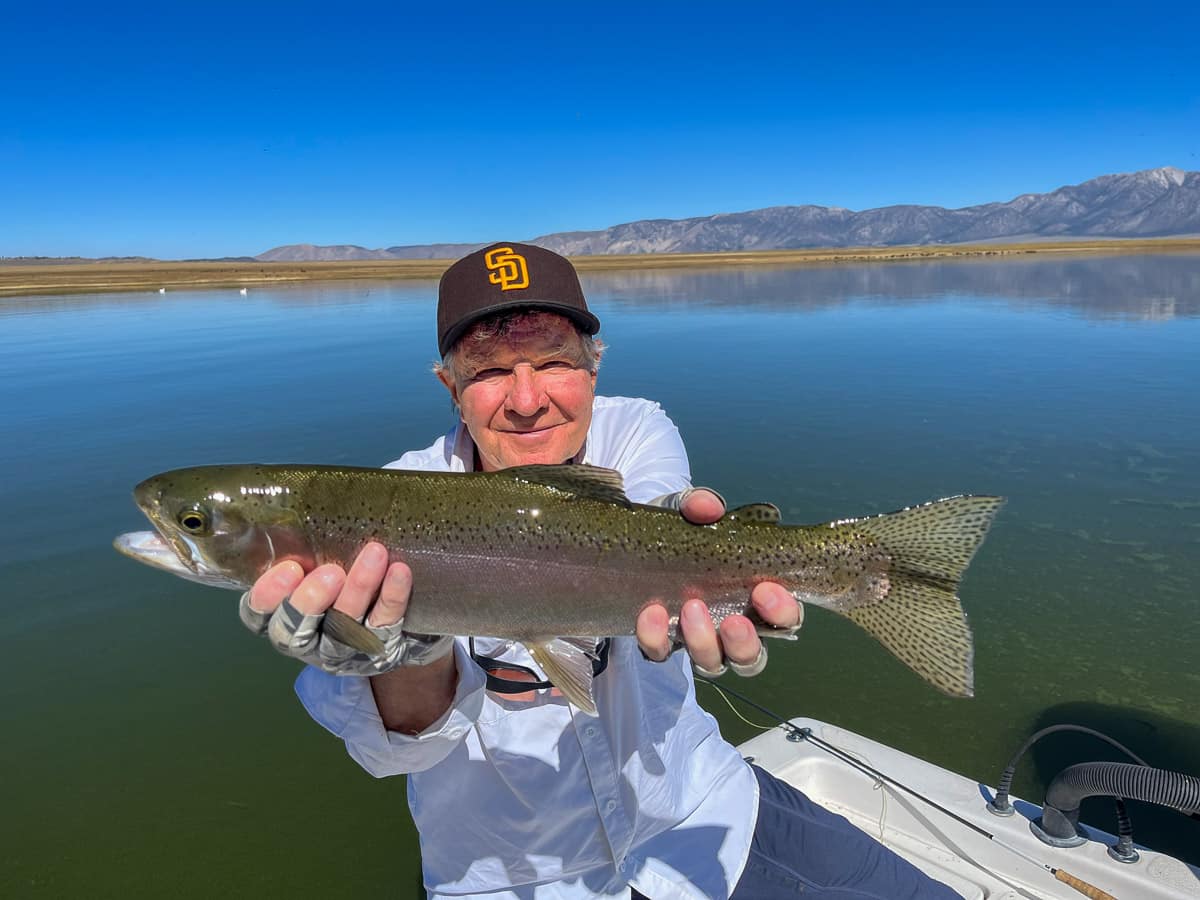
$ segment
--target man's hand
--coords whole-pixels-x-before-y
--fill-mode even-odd
[[[269,571],[243,597],[238,611],[245,625],[257,633],[265,633],[272,645],[280,652],[336,674],[374,676],[403,665],[425,665],[448,653],[453,638],[407,634],[403,630],[403,617],[411,593],[412,571],[400,564],[388,567],[388,553],[382,545],[372,542],[361,551],[348,574],[338,565],[324,565],[305,575],[295,563],[283,563]],[[365,620],[365,628],[352,624]]]
[[[243,618],[253,631],[266,632],[284,610],[284,601],[302,618],[323,615],[333,608],[365,623],[372,628],[399,630],[411,596],[413,577],[408,565],[400,562],[388,564],[388,551],[380,543],[368,543],[347,572],[339,566],[327,563],[306,574],[296,562],[283,562],[271,568],[259,578],[243,602]],[[452,703],[458,676],[453,653],[446,652],[454,638],[420,639],[402,636],[401,640],[418,642],[417,653],[438,652],[432,660],[422,660],[420,665],[400,665],[380,674],[371,673],[370,683],[383,724],[388,730],[411,734],[419,733],[441,717]],[[274,626],[270,638],[279,651],[309,661],[305,652],[293,652],[284,629]],[[335,671],[337,666],[322,665]]]
[[[726,662],[745,669],[748,674],[758,674],[750,669],[765,658],[765,651],[753,625],[746,616],[730,616],[722,621],[719,631],[714,627],[706,605],[699,598],[685,601],[681,611],[680,624],[681,636],[695,666],[712,674],[722,671]],[[763,582],[754,586],[750,599],[755,610],[765,623],[785,629],[798,627],[803,620],[803,609],[787,589],[775,582]],[[636,633],[641,650],[650,659],[663,662],[670,653],[667,610],[660,604],[652,604],[642,611],[637,622]],[[681,504],[681,513],[690,523],[701,525],[716,522],[725,514],[725,503],[715,492],[701,488],[687,494]]]
[[[336,609],[359,621],[371,611],[366,623],[377,628],[395,625],[403,619],[412,590],[412,574],[408,566],[400,562],[388,565],[388,552],[380,543],[370,542],[362,549],[348,573],[335,563],[319,566],[306,575],[296,561],[283,562],[271,568],[258,579],[250,592],[249,602],[251,609],[265,616],[271,616],[286,598],[300,614],[307,616],[323,615],[330,609]]]

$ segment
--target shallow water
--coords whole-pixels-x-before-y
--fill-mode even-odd
[[[1200,677],[1194,668],[1200,550],[1200,256],[1174,255],[595,274],[583,279],[608,345],[600,391],[660,400],[684,433],[696,481],[720,489],[731,504],[770,499],[795,523],[881,512],[955,492],[999,493],[1011,498],[962,586],[977,641],[977,698],[959,702],[938,695],[847,622],[814,610],[798,643],[773,645],[769,671],[737,686],[782,713],[830,719],[989,782],[1028,733],[1048,723],[1070,720],[1106,730],[1154,764],[1200,774]],[[0,895],[9,896],[172,894],[377,890],[414,895],[421,877],[401,779],[373,782],[300,709],[289,689],[297,668],[242,632],[231,594],[172,579],[118,557],[108,546],[116,532],[144,527],[128,491],[141,477],[169,467],[223,461],[295,461],[375,465],[428,442],[450,424],[449,405],[428,370],[433,354],[433,282],[327,284],[256,290],[22,298],[0,301],[0,500],[0,582],[3,586],[3,815],[0,819]],[[1136,839],[1200,862],[1198,823],[1131,803]],[[1016,789],[1032,799],[1065,763],[1110,756],[1094,744],[1054,737],[1021,768]],[[754,733],[704,687],[699,690],[732,741]],[[1090,800],[1084,817],[1112,831],[1112,805]]]

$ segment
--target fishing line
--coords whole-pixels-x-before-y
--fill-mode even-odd
[[[696,680],[706,683],[723,695],[729,695],[777,721],[797,740],[807,741],[870,777],[899,789],[920,800],[1000,847],[1045,870],[1061,882],[1093,900],[1118,900],[1111,895],[1062,869],[1048,865],[1000,839],[994,834],[960,816],[947,808],[869,765],[858,760],[845,751],[814,735],[810,729],[798,727],[778,714],[739,692],[704,676],[697,675]]]
[[[770,724],[766,725],[753,722],[740,713],[728,696],[721,690],[718,695],[726,704],[732,713],[747,725],[760,730],[770,730],[779,726]],[[702,680],[715,687],[719,687],[715,682],[711,682],[701,676]]]

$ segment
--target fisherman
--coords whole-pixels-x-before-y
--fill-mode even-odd
[[[636,622],[636,638],[612,637],[595,652],[595,718],[573,707],[539,672],[522,644],[492,639],[406,634],[401,626],[410,596],[421,594],[409,568],[375,542],[363,549],[348,571],[326,564],[306,573],[293,561],[267,571],[241,600],[241,618],[282,652],[309,662],[296,689],[312,718],[344,741],[351,756],[375,777],[407,774],[409,805],[419,832],[425,884],[430,897],[547,898],[814,898],[910,900],[958,896],[847,823],[747,761],[719,733],[716,721],[697,704],[692,669],[708,676],[761,673],[768,655],[748,617],[730,616],[716,630],[702,600],[690,599],[682,608],[675,648],[665,607],[650,601]],[[438,287],[438,378],[448,391],[460,421],[428,448],[407,453],[388,467],[443,472],[494,471],[516,465],[578,463],[617,469],[631,501],[677,507],[688,521],[700,525],[719,520],[725,507],[717,493],[691,487],[688,460],[679,433],[658,404],[642,399],[596,396],[600,322],[587,306],[576,272],[565,258],[536,246],[503,242],[469,254],[447,269]],[[367,662],[339,653],[320,632],[321,616],[332,607],[362,620],[385,641],[385,655]],[[783,586],[766,581],[753,588],[752,605],[765,622],[781,629],[799,629],[803,609]]]

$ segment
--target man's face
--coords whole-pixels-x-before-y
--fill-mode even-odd
[[[571,323],[558,315],[542,315],[511,329],[507,334],[475,346],[464,340],[455,358],[453,381],[445,372],[440,376],[452,395],[477,448],[481,470],[488,471],[526,464],[558,464],[573,458],[582,448],[591,421],[596,375],[583,366],[582,340]]]

